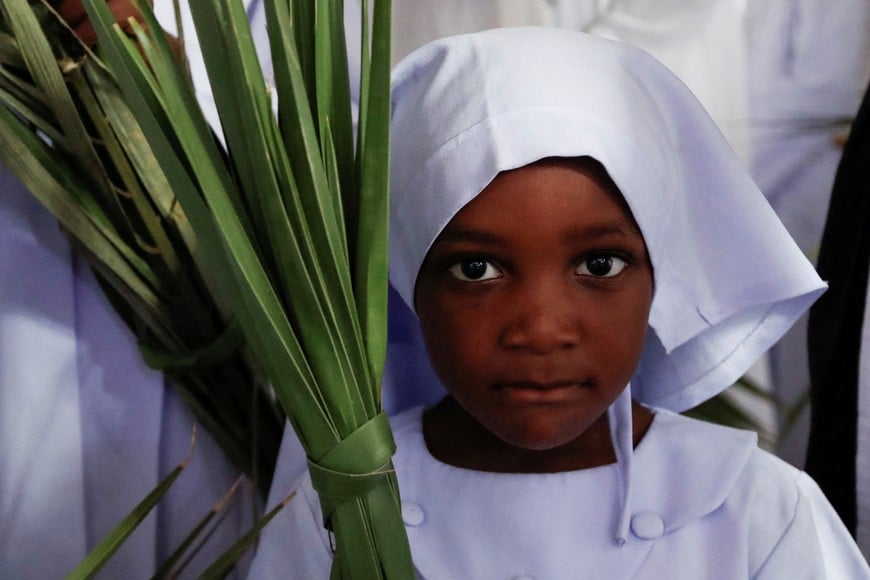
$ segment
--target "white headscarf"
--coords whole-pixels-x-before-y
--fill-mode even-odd
[[[600,161],[625,197],[644,236],[653,266],[656,289],[650,316],[651,330],[637,376],[632,381],[635,398],[650,405],[683,412],[730,386],[802,314],[826,287],[790,237],[697,100],[675,76],[644,52],[630,46],[563,29],[507,28],[448,38],[426,45],[401,62],[395,70],[393,91],[391,205],[391,281],[406,303],[413,307],[413,287],[426,252],[445,225],[501,171],[517,168],[546,157],[590,156]]]
[[[568,30],[535,28],[504,28],[439,40],[420,48],[397,65],[393,79],[390,261],[392,285],[412,309],[415,280],[428,249],[453,216],[488,185],[499,172],[521,167],[543,158],[591,156],[600,162],[623,194],[643,234],[653,267],[655,284],[647,342],[632,384],[610,409],[611,430],[618,461],[623,503],[617,538],[624,538],[627,530],[630,498],[631,423],[630,396],[648,405],[680,412],[711,398],[737,380],[821,294],[826,287],[787,233],[702,106],[676,77],[645,52],[630,46]]]

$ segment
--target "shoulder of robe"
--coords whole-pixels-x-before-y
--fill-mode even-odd
[[[425,410],[424,406],[417,406],[404,411],[390,417],[390,424],[395,438],[398,440],[403,436],[407,434],[419,433],[421,428],[422,416]]]
[[[632,511],[647,511],[659,514],[664,521],[664,532],[668,533],[707,516],[726,505],[740,503],[742,509],[758,501],[778,498],[793,509],[797,496],[795,480],[801,472],[757,447],[757,435],[753,432],[736,429],[689,418],[667,411],[657,410],[651,438],[642,440],[634,453]]]

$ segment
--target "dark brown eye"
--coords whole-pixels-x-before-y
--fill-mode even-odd
[[[616,256],[608,254],[601,254],[588,257],[581,262],[577,269],[577,273],[580,275],[598,277],[610,277],[615,276],[624,270],[627,265],[626,261]]]
[[[480,281],[492,279],[500,276],[501,274],[495,266],[487,260],[480,258],[471,258],[461,260],[449,268],[449,272],[458,279],[465,281]]]

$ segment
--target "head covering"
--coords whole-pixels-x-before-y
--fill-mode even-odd
[[[506,28],[443,39],[426,45],[402,61],[394,71],[393,92],[390,256],[392,285],[412,309],[415,279],[428,249],[453,216],[488,185],[497,174],[548,157],[591,156],[600,162],[623,194],[643,234],[653,265],[655,284],[648,339],[632,388],[635,398],[646,404],[679,412],[695,406],[732,384],[805,311],[825,287],[765,200],[701,105],[677,78],[645,52],[620,43],[565,30],[538,28]]]
[[[740,377],[824,291],[825,286],[786,231],[703,108],[688,89],[660,63],[638,48],[573,31],[537,28],[504,28],[438,40],[417,50],[396,66],[393,81],[390,261],[392,286],[412,309],[415,281],[427,250],[450,219],[503,171],[521,167],[543,158],[589,156],[600,162],[623,194],[643,234],[653,267],[655,286],[646,345],[629,393],[644,404],[680,412],[713,397]],[[631,409],[628,389],[609,409],[623,501],[616,537],[625,539],[630,511]]]

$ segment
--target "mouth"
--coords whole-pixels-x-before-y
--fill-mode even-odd
[[[566,380],[564,381],[549,381],[545,382],[531,381],[513,381],[496,384],[496,389],[509,401],[520,403],[555,403],[564,402],[582,396],[584,392],[595,386],[592,380]]]

